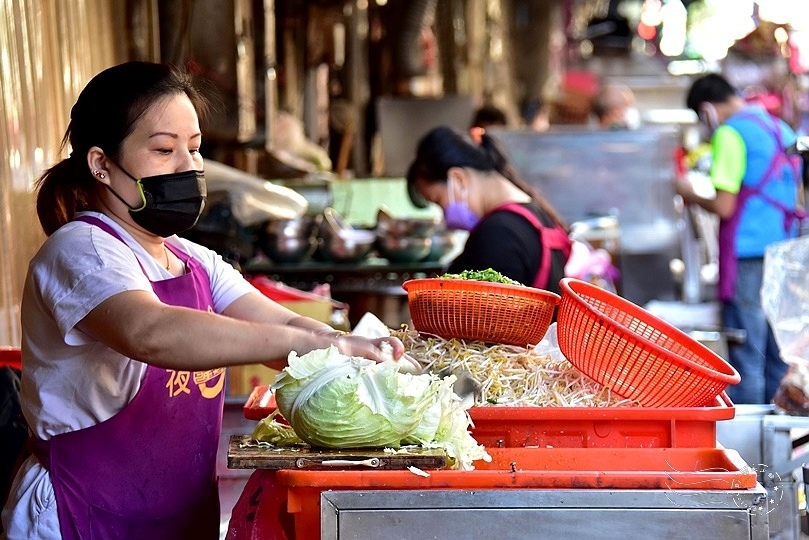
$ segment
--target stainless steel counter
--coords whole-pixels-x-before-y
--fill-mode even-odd
[[[752,466],[765,468],[782,478],[786,478],[805,462],[809,462],[809,448],[804,447],[806,441],[800,444],[799,431],[809,432],[809,417],[784,414],[780,414],[773,405],[759,405],[737,404],[735,419],[717,422],[717,438],[723,446],[737,450],[745,461]]]
[[[798,492],[801,484],[795,479],[800,477],[799,470],[802,464],[809,461],[809,448],[807,439],[804,435],[809,431],[809,417],[780,414],[773,405],[738,404],[734,419],[717,422],[717,440],[722,446],[737,450],[746,463],[757,470],[759,480],[778,504],[773,504],[770,516],[770,537],[787,540],[797,540],[800,536],[800,528],[798,504]]]
[[[601,540],[623,540],[639,538],[677,538],[721,540],[768,539],[767,491],[759,484],[755,489],[728,491],[613,490],[576,489],[568,490],[391,491],[329,491],[321,493],[321,539],[390,538],[404,539],[449,538],[500,540],[535,538],[597,538]]]

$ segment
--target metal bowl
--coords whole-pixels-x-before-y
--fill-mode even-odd
[[[441,227],[437,230],[430,239],[432,239],[431,248],[429,252],[423,260],[425,262],[434,262],[438,261],[446,254],[455,249],[459,241],[458,236],[455,231]]]
[[[324,209],[323,217],[318,230],[318,252],[321,256],[334,262],[352,263],[361,261],[369,255],[375,244],[376,236],[373,231],[353,228],[345,222],[341,215],[331,208]]]
[[[432,237],[413,237],[385,236],[377,234],[377,250],[381,256],[391,262],[407,263],[412,262],[418,262],[424,259],[430,253],[433,242]]]
[[[441,224],[441,218],[405,218],[395,217],[384,209],[380,208],[377,215],[376,233],[380,236],[385,236],[427,238],[431,237]]]
[[[299,262],[311,256],[316,248],[317,244],[316,231],[316,219],[310,216],[304,216],[294,219],[280,219],[267,221],[259,230],[257,241],[261,251],[275,263],[292,263]]]
[[[364,259],[368,256],[375,244],[375,236],[372,231],[358,230],[352,231],[342,231],[338,233],[330,233],[322,234],[318,239],[318,248],[322,255],[335,262],[343,262],[347,263],[358,262]]]

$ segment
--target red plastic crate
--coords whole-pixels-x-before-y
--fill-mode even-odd
[[[628,407],[523,407],[489,406],[474,407],[468,410],[475,426],[470,430],[477,441],[487,447],[630,448],[708,448],[716,446],[716,421],[732,419],[735,415],[735,407],[726,394],[722,394],[711,407],[682,407],[660,408]]]
[[[0,347],[0,367],[7,366],[20,370],[22,368],[21,353],[21,349],[13,347]]]
[[[487,447],[628,448],[708,448],[716,446],[716,421],[734,419],[736,409],[726,394],[721,394],[713,406],[689,408],[682,407],[666,408],[619,407],[528,407],[484,406],[468,409],[474,425],[470,430],[477,441]],[[244,417],[260,421],[276,409],[275,398],[267,385],[256,386],[243,407]]]
[[[408,471],[373,471],[365,470],[323,471],[287,470],[273,471],[276,481],[287,488],[286,511],[294,516],[294,538],[300,540],[320,538],[320,495],[323,491],[340,490],[414,490],[437,489],[479,490],[498,489],[658,489],[681,490],[741,490],[755,487],[757,479],[756,472],[744,462],[736,451],[714,448],[659,448],[655,449],[577,448],[569,449],[525,448],[495,448],[489,450],[493,458],[492,463],[476,462],[474,471],[430,470],[427,478]],[[257,519],[278,519],[274,511],[272,516],[256,515]]]

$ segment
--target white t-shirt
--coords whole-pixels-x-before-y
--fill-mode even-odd
[[[30,427],[38,438],[48,439],[54,435],[88,427],[110,418],[125,406],[137,393],[147,365],[112,351],[81,332],[76,326],[88,313],[106,299],[118,293],[133,290],[153,291],[150,282],[173,277],[123,229],[103,214],[87,212],[107,223],[122,237],[123,242],[96,226],[78,220],[63,226],[48,238],[30,263],[22,299],[23,361],[25,368],[21,387],[22,409]],[[35,458],[29,458],[15,480],[8,503],[2,516],[7,538],[60,538],[53,490],[47,472]],[[165,241],[199,261],[209,275],[215,313],[220,313],[236,299],[255,289],[242,275],[212,250],[173,235]]]

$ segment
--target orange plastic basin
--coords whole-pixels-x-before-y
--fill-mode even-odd
[[[320,530],[320,493],[331,490],[395,490],[453,489],[462,490],[519,489],[579,489],[583,488],[616,489],[715,490],[741,490],[755,487],[757,480],[756,472],[744,462],[736,451],[716,448],[659,448],[655,449],[571,448],[562,449],[536,448],[494,448],[489,450],[494,460],[490,463],[477,461],[475,471],[431,470],[427,478],[408,471],[381,471],[363,470],[325,471],[285,470],[275,471],[277,482],[287,487],[287,512],[294,515],[296,539],[318,538]]]
[[[490,406],[472,407],[469,412],[475,426],[470,430],[477,441],[487,447],[537,447],[594,448],[598,447],[617,448],[672,448],[676,447],[707,448],[716,447],[716,421],[734,419],[735,407],[726,395],[722,395],[709,407],[679,407],[657,408],[631,407],[524,407]]]
[[[735,406],[723,393],[712,406],[702,407],[645,408],[641,407],[524,407],[490,406],[472,407],[469,412],[474,424],[471,431],[477,441],[487,447],[626,448],[708,448],[716,446],[716,422],[735,418]],[[243,407],[244,417],[259,421],[277,409],[275,398],[267,385],[256,386]]]

